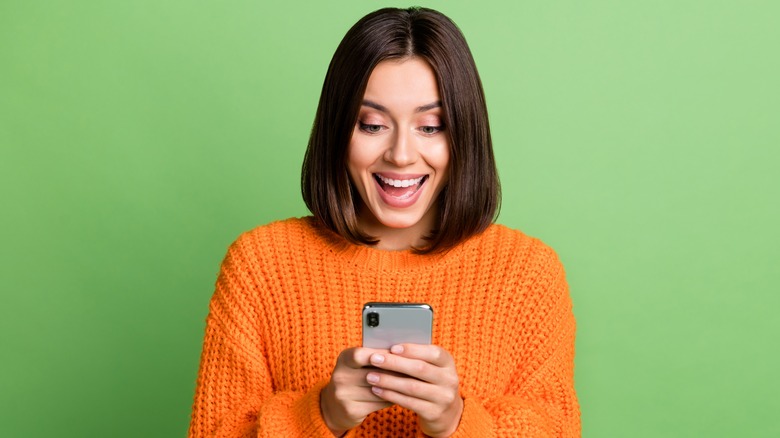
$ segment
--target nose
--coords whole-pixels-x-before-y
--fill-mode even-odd
[[[390,143],[387,148],[384,155],[384,160],[398,167],[404,167],[413,164],[418,159],[418,154],[414,137],[405,129],[398,129],[393,136],[389,139]]]

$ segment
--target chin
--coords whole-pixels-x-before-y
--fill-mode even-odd
[[[380,219],[379,222],[386,227],[396,229],[405,229],[410,228],[416,225],[421,221],[412,219],[394,219],[396,220],[391,219],[387,220]]]
[[[378,223],[388,228],[399,229],[404,229],[416,227],[421,225],[421,223],[425,222],[425,212],[394,212],[390,213],[381,211],[381,208],[376,215],[375,212],[375,217]]]

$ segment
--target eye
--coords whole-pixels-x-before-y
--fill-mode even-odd
[[[360,130],[370,134],[374,134],[378,133],[383,129],[382,125],[372,124],[366,124],[362,122],[359,122],[359,128]]]
[[[428,135],[432,135],[442,131],[443,130],[443,126],[423,126],[419,128],[422,133]]]

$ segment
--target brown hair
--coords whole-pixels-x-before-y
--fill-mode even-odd
[[[367,14],[349,30],[337,48],[328,69],[303,164],[301,181],[303,198],[310,211],[328,228],[354,243],[375,244],[377,240],[361,232],[358,227],[356,207],[361,201],[349,178],[347,170],[347,150],[370,74],[377,64],[385,60],[418,57],[427,61],[435,72],[441,97],[443,117],[450,146],[449,180],[439,196],[438,228],[427,238],[429,245],[416,251],[420,253],[444,251],[487,228],[497,216],[500,200],[500,186],[494,158],[484,93],[474,60],[462,33],[448,17],[434,10],[423,8],[396,9],[386,8]]]

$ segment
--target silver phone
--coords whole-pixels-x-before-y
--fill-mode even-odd
[[[404,303],[371,302],[364,304],[362,316],[363,347],[382,349],[387,349],[394,345],[403,343],[432,344],[432,328],[433,310],[430,305],[422,303]]]

